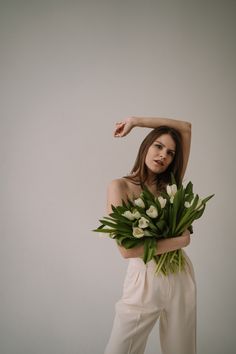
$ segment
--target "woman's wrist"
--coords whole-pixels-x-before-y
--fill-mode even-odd
[[[137,126],[137,117],[136,117],[130,116],[132,117],[128,117],[126,121],[131,127],[132,128]]]
[[[140,117],[132,116],[131,118],[130,116],[130,121],[133,127],[145,127],[145,119],[144,117]]]

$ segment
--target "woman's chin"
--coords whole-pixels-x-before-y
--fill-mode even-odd
[[[159,174],[163,172],[160,168],[148,168],[149,173],[154,174]]]

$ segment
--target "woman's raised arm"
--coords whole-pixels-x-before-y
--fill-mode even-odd
[[[190,153],[191,139],[191,123],[186,121],[179,120],[167,118],[155,117],[129,117],[123,121],[116,124],[116,128],[114,132],[114,137],[123,137],[127,135],[134,127],[141,127],[152,128],[154,129],[164,125],[168,126],[177,130],[180,132],[182,138],[183,148],[183,162],[182,179],[186,170],[189,157]]]

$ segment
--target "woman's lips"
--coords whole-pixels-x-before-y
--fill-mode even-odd
[[[162,161],[158,160],[154,160],[155,163],[161,166],[164,166],[164,163]]]

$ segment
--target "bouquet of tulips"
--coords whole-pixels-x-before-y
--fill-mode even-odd
[[[122,205],[116,207],[112,205],[112,213],[100,220],[101,225],[93,231],[98,232],[107,233],[109,237],[115,239],[119,245],[127,249],[144,244],[144,251],[143,260],[146,264],[150,260],[154,259],[156,263],[156,274],[162,273],[165,275],[183,270],[185,265],[185,260],[181,249],[161,254],[156,256],[157,244],[156,240],[172,237],[176,237],[180,235],[187,229],[192,233],[193,232],[192,225],[193,221],[201,217],[205,209],[207,201],[214,196],[214,194],[202,199],[197,195],[193,193],[193,185],[190,181],[185,188],[182,184],[178,188],[172,174],[172,184],[166,186],[166,192],[161,192],[160,196],[156,197],[145,187],[137,199],[125,201],[122,200]]]

